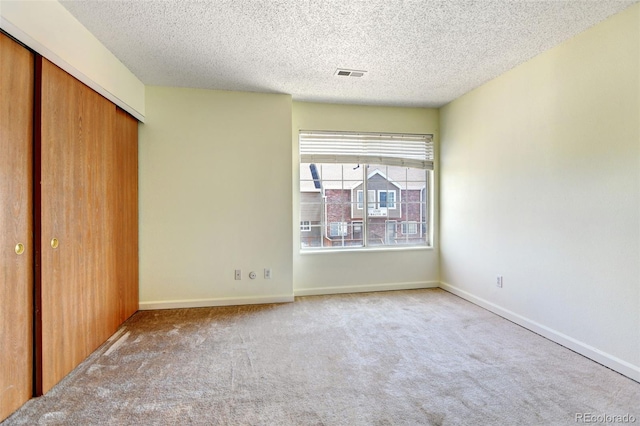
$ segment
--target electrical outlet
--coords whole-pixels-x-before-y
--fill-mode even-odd
[[[241,280],[242,278],[242,273],[240,269],[236,269],[235,272],[235,280]]]
[[[496,285],[498,288],[502,288],[503,286],[503,277],[501,276],[497,276],[496,281]]]
[[[256,278],[256,273],[252,271],[249,274],[249,278],[253,280],[254,279]]]
[[[265,268],[264,271],[264,279],[271,279],[271,269],[269,268]]]

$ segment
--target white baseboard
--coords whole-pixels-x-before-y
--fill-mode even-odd
[[[363,285],[346,286],[326,287],[306,288],[294,289],[294,296],[301,296],[324,295],[333,294],[355,293],[366,292],[387,291],[398,290],[407,290],[431,288],[438,288],[440,283],[436,281],[425,281],[423,282],[387,283],[383,284]]]
[[[439,287],[468,301],[484,308],[519,325],[545,337],[580,354],[616,371],[636,381],[640,382],[640,367],[625,361],[548,327],[535,321],[529,319],[486,300],[475,296],[468,292],[455,287],[445,282],[441,282]]]
[[[151,310],[168,309],[189,308],[208,307],[241,305],[260,304],[283,303],[294,302],[294,295],[283,295],[279,296],[264,296],[242,297],[236,297],[205,299],[175,300],[163,301],[139,302],[139,310]]]

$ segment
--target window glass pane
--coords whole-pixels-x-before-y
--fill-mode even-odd
[[[394,190],[388,190],[386,194],[387,196],[387,207],[391,209],[395,209],[396,207],[395,198],[396,200],[396,191]]]
[[[351,242],[350,246],[355,247],[359,247],[363,246],[363,241],[364,237],[363,230],[363,223],[360,221],[353,221],[350,226],[351,228]]]
[[[427,171],[397,166],[366,164],[300,163],[300,232],[301,248],[321,248],[376,247],[406,245],[425,245],[430,243],[429,228]]]
[[[324,201],[321,189],[321,174],[322,170],[320,166],[315,164],[300,163],[300,219],[301,227],[300,232],[301,248],[317,248],[322,247],[322,236]]]
[[[377,208],[376,195],[376,191],[374,190],[369,190],[367,191],[368,197],[368,208],[369,210]]]
[[[385,236],[386,226],[386,221],[384,217],[369,217],[367,221],[367,242],[369,246],[381,246],[385,245],[386,235]]]
[[[397,221],[393,221],[389,220],[385,222],[385,244],[390,245],[392,245],[396,243],[397,231]]]
[[[402,225],[402,234],[407,235],[414,235],[418,233],[419,232],[417,230],[418,226],[417,222],[403,222]]]
[[[301,232],[301,248],[318,248],[322,246],[321,233],[321,226],[318,222],[318,224],[314,224],[310,225],[310,230],[306,232]]]

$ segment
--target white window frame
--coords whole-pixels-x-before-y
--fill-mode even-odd
[[[342,237],[343,241],[352,233],[360,218],[353,217],[356,210],[364,213],[364,204],[367,204],[367,210],[374,209],[380,205],[381,192],[386,193],[386,209],[394,210],[394,216],[404,209],[403,201],[398,198],[402,195],[401,188],[375,190],[367,188],[368,178],[366,171],[370,165],[386,167],[402,167],[425,170],[425,185],[431,189],[432,176],[430,171],[434,170],[434,150],[433,135],[362,133],[300,130],[299,135],[300,163],[323,165],[356,164],[363,169],[362,189],[356,189],[355,201],[351,192],[351,217],[349,221],[333,222],[327,223],[327,205],[323,203],[323,214],[320,225],[324,230],[322,238],[334,239]],[[405,247],[431,247],[433,235],[430,211],[433,201],[433,192],[429,190],[427,199],[421,199],[421,207],[420,220],[426,221],[426,236],[418,240],[414,238]],[[370,214],[362,214],[362,246],[357,248],[362,250],[392,248],[387,244],[383,247],[369,243],[368,238],[378,239],[377,235],[370,236],[369,227],[374,225]],[[319,249],[337,251],[351,246],[324,245],[321,238]],[[325,189],[320,178],[320,191],[324,199]],[[418,230],[412,226],[406,225],[404,230]],[[395,235],[401,229],[396,224]],[[398,225],[403,221],[394,220]],[[385,211],[381,216],[388,216]],[[306,176],[304,182],[309,180]]]
[[[403,221],[402,224],[402,234],[405,235],[417,235],[418,233],[418,222],[416,221]],[[415,232],[406,232],[411,229],[415,230],[413,231]]]
[[[379,208],[383,208],[389,209],[393,210],[397,209],[397,191],[395,190],[378,190],[377,199],[378,204]],[[384,202],[386,205],[383,207],[382,204],[381,195],[384,193],[388,195],[386,195],[386,199]],[[391,203],[389,200],[388,194],[390,193],[394,194],[393,195],[393,200]]]
[[[367,190],[367,196],[368,210],[377,208],[376,194],[376,190]]]
[[[346,222],[330,222],[329,225],[329,237],[332,238],[344,237],[348,236],[348,223]],[[334,226],[338,226],[338,231],[335,235],[333,231],[334,230]]]
[[[378,203],[376,196],[376,190],[367,190],[367,197],[368,209],[375,209]],[[364,190],[356,190],[356,206],[357,210],[363,210],[364,202],[363,196],[364,194]]]

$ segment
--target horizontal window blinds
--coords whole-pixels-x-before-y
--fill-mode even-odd
[[[342,163],[365,164],[378,164],[392,166],[399,166],[433,170],[434,154],[432,135],[387,134],[369,133],[348,133],[326,132],[300,131],[299,137],[300,147],[300,157],[302,163]]]

